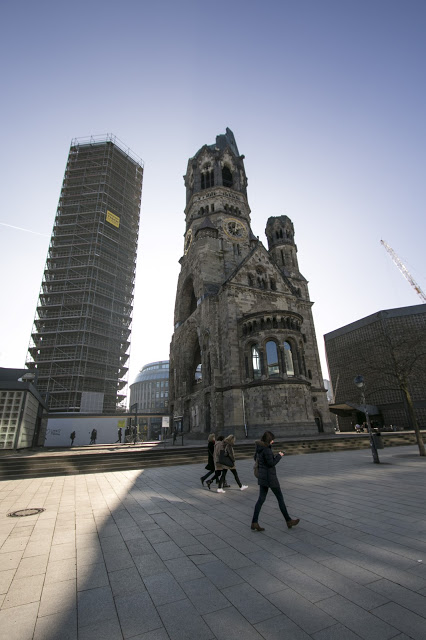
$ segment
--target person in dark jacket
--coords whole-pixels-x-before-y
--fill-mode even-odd
[[[278,501],[281,512],[286,520],[287,526],[290,529],[298,524],[300,520],[291,518],[287,510],[277,475],[275,467],[284,455],[283,451],[274,455],[271,448],[274,438],[273,432],[265,431],[261,439],[254,444],[256,444],[255,459],[258,463],[258,475],[259,495],[257,503],[256,503],[252,520],[251,529],[257,531],[265,531],[258,523],[259,514],[270,487]]]
[[[208,462],[205,468],[209,471],[200,478],[203,487],[205,480],[215,473],[215,467],[213,455],[214,454],[215,438],[215,434],[213,433],[208,436]]]

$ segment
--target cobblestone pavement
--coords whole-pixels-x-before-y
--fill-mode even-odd
[[[380,451],[382,464],[374,465],[369,449],[285,457],[277,468],[290,515],[302,519],[298,527],[287,530],[273,495],[268,495],[259,520],[266,530],[262,533],[250,531],[251,518],[258,491],[250,459],[236,463],[241,478],[250,487],[241,493],[231,477],[231,487],[223,495],[202,487],[199,477],[205,472],[202,464],[141,470],[0,482],[0,632],[8,640],[256,640],[349,640],[426,639],[426,461],[413,445]],[[31,507],[45,508],[40,515],[18,518],[7,517],[8,512]]]

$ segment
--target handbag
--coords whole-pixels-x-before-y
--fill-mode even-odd
[[[255,477],[258,478],[259,476],[259,456],[263,454],[263,452],[262,452],[259,454],[255,453],[254,459],[255,461],[253,467],[253,472]]]
[[[257,478],[259,477],[259,463],[257,455],[256,454],[253,469],[254,476]]]
[[[232,467],[234,466],[234,462],[230,456],[227,453],[225,449],[222,449],[219,454],[219,464],[223,466]]]

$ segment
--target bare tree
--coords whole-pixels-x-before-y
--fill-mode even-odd
[[[422,330],[407,333],[406,329],[399,332],[397,326],[389,327],[387,318],[380,316],[380,332],[374,336],[374,349],[369,348],[368,343],[364,343],[359,354],[364,362],[364,374],[368,382],[369,389],[366,395],[371,398],[379,395],[381,391],[399,391],[402,395],[409,423],[415,433],[420,456],[426,456],[425,447],[420,430],[412,398],[412,393],[426,388],[426,331]],[[375,353],[375,359],[372,358],[371,353]]]

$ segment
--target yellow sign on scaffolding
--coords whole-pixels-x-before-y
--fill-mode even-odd
[[[120,217],[111,212],[112,211],[107,210],[106,217],[106,221],[118,228],[119,228],[120,222]]]

